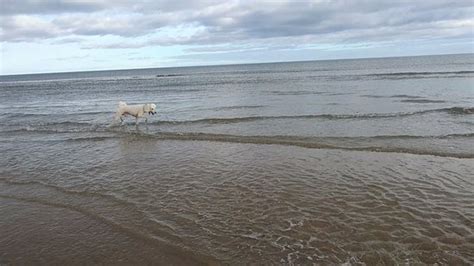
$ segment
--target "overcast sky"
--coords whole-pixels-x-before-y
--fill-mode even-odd
[[[474,53],[474,0],[458,1],[426,0],[358,1],[354,0],[338,1],[317,0],[313,1],[222,1],[136,0],[0,0],[0,33],[1,47],[0,74],[52,72],[200,65],[351,58],[433,54]]]

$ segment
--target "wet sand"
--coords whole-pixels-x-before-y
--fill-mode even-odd
[[[444,263],[454,265],[468,265],[473,263],[473,167],[472,160],[431,156],[359,151],[342,151],[271,145],[242,144],[201,141],[166,141],[132,137],[102,141],[70,141],[41,146],[32,159],[49,150],[63,151],[45,160],[40,159],[16,166],[31,173],[30,177],[1,178],[0,185],[2,242],[0,246],[3,262],[34,264],[84,264],[92,263],[115,264],[173,264],[177,265],[202,264],[275,264],[346,263],[357,264]],[[48,169],[48,175],[32,169]],[[60,170],[70,164],[75,165],[67,171]]]
[[[79,208],[73,208],[56,203],[41,201],[28,198],[9,196],[1,196],[0,201],[0,236],[0,264],[12,265],[82,265],[86,264],[105,265],[216,265],[216,261],[209,257],[196,255],[191,252],[152,238],[140,237],[136,233],[125,230],[106,220],[97,217]]]

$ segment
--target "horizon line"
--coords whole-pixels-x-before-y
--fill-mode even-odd
[[[436,54],[423,54],[415,55],[393,56],[385,56],[363,57],[342,58],[322,59],[315,59],[288,61],[266,61],[258,62],[238,63],[218,64],[198,65],[170,66],[147,67],[110,69],[104,69],[82,70],[65,71],[53,72],[38,72],[24,73],[4,74],[0,74],[0,77],[31,75],[63,74],[83,73],[92,72],[99,72],[116,71],[139,70],[162,69],[184,68],[203,67],[233,66],[244,65],[270,64],[287,63],[296,63],[321,61],[322,62],[326,61],[349,60],[372,59],[381,59],[396,58],[413,57],[436,56],[461,55],[474,54],[474,52],[467,53],[458,53]]]

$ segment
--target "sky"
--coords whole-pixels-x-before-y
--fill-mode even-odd
[[[465,53],[474,53],[474,1],[417,0],[376,0],[252,1],[225,0],[221,1],[139,0],[0,0],[0,75],[97,70],[230,64],[335,59]]]

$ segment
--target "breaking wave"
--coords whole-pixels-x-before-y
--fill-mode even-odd
[[[171,125],[200,124],[226,124],[250,122],[268,120],[302,119],[314,119],[337,120],[366,119],[378,119],[389,118],[406,117],[434,113],[444,113],[454,115],[469,115],[474,114],[474,107],[452,107],[448,108],[431,109],[411,112],[387,113],[345,114],[319,114],[297,115],[265,116],[222,117],[208,118],[190,120],[161,120],[149,122],[150,125],[160,125],[167,124]],[[96,129],[109,127],[109,125],[84,122],[61,121],[63,122],[50,122],[26,125],[25,127],[18,128],[11,130],[8,129],[0,130],[0,132],[8,132],[20,130],[23,131],[33,131],[43,129],[49,129],[53,127],[57,129],[76,127],[88,130],[92,128]],[[28,116],[25,114],[20,114],[20,117]],[[103,113],[108,114],[112,115],[112,113]],[[46,116],[42,114],[41,116]]]
[[[450,108],[446,108],[434,109],[411,112],[389,113],[380,113],[358,114],[319,114],[276,116],[254,116],[240,117],[218,118],[208,118],[192,120],[182,120],[178,121],[168,120],[152,122],[152,124],[190,124],[195,123],[218,124],[224,124],[248,122],[263,120],[297,119],[324,119],[331,120],[354,119],[370,119],[387,118],[402,117],[426,114],[431,113],[438,113],[438,112],[456,115],[474,114],[474,107],[470,108],[458,107],[452,107]]]

